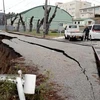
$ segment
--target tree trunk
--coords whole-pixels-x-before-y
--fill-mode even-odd
[[[11,25],[12,27],[14,23],[17,18],[18,14],[16,14],[14,19],[13,20],[11,16]]]
[[[34,16],[32,16],[30,20],[30,24],[29,31],[32,32],[33,24],[33,22],[32,24]]]
[[[32,29],[33,25],[31,23],[30,27],[29,32],[32,32]]]
[[[38,19],[37,24],[36,32],[39,33],[40,33],[40,26],[39,28],[40,24],[40,19]]]
[[[18,22],[17,30],[19,33],[20,22],[20,18]]]
[[[44,19],[43,17],[40,22],[40,19],[38,20],[37,25],[37,33],[40,33],[40,27],[43,25]]]
[[[20,15],[20,19],[23,27],[24,33],[26,30],[25,22],[24,22],[22,17],[20,13],[19,17]]]
[[[37,28],[36,32],[39,33],[40,33],[40,27],[38,25]]]
[[[23,25],[24,33],[26,30],[26,28],[25,24]]]
[[[47,36],[49,31],[50,25],[50,24],[45,25],[47,26],[46,29],[46,34]]]

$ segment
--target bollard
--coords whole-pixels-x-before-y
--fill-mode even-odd
[[[35,92],[36,79],[36,75],[30,74],[25,74],[25,78],[24,89],[24,93],[29,94],[34,94]]]

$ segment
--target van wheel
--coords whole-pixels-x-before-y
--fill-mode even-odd
[[[65,39],[67,39],[66,35],[64,35]]]
[[[67,39],[66,35],[65,38],[66,39]]]
[[[69,37],[69,41],[71,41],[73,39]]]

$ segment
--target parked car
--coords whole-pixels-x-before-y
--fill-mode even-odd
[[[82,41],[83,40],[84,34],[83,32],[80,32],[79,27],[79,25],[73,24],[68,24],[65,28],[65,34],[64,32],[65,39],[69,39],[70,40],[75,39],[79,39],[79,37]]]
[[[100,24],[93,24],[88,26],[90,30],[89,34],[89,38],[90,40],[95,39],[100,39]]]

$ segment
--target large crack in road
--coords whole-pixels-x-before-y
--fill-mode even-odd
[[[61,53],[68,58],[76,62],[80,68],[82,72],[85,76],[88,82],[89,82],[93,96],[93,98],[95,100],[94,89],[93,88],[92,82],[90,81],[90,79],[89,79],[88,75],[86,74],[86,70],[81,66],[80,62],[74,58],[68,55],[64,50],[53,48],[47,46],[41,45],[42,44],[32,43],[32,42],[24,41],[25,40],[17,39],[21,41],[26,42],[26,43],[32,44],[32,45],[40,46],[40,47],[46,48],[46,49],[53,50],[57,52]],[[21,55],[17,53],[13,50],[14,49],[8,46],[9,46],[1,42],[0,42],[0,52],[2,52],[3,53],[2,56],[4,56],[5,52],[7,52],[10,51],[10,54],[8,53],[5,57],[7,57],[8,58],[9,56],[7,56],[7,55],[10,55],[11,56],[10,54],[15,55],[13,58],[13,59],[17,57],[20,57]],[[14,39],[12,37],[9,36],[5,36],[5,35],[0,35],[0,40],[2,40],[2,39],[9,39],[9,40]],[[6,51],[6,49],[8,49],[9,48],[9,50]],[[14,54],[12,54],[14,52]],[[5,50],[5,51],[4,50]],[[16,55],[15,55],[16,54]],[[2,62],[2,61],[1,62]]]
[[[89,78],[87,74],[86,75],[86,70],[82,67],[79,61],[65,53],[65,51],[59,49],[53,48],[39,44],[26,41],[19,39],[21,41],[34,45],[42,47],[47,49],[56,51],[57,52],[61,53],[65,56],[74,61],[78,64],[82,72],[85,76],[91,87],[92,92],[93,96],[93,100],[95,100],[94,90],[93,87],[92,83]]]

